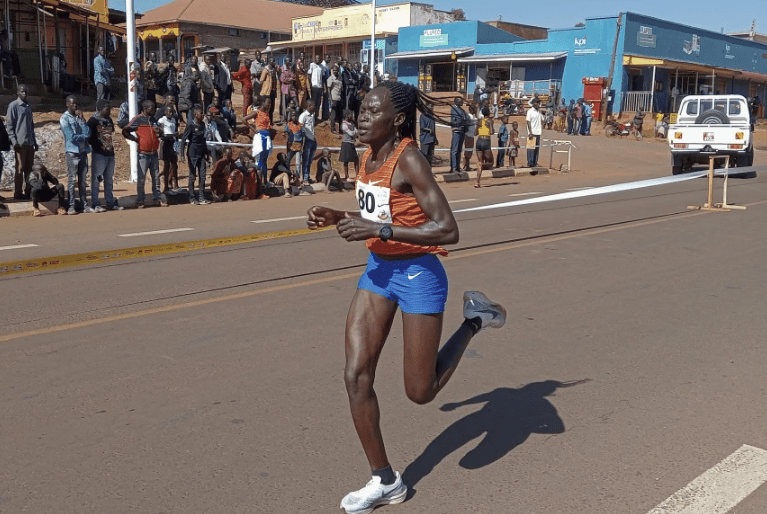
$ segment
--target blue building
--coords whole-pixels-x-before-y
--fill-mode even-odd
[[[435,92],[446,90],[470,94],[477,86],[496,85],[519,98],[537,93],[570,99],[584,97],[585,84],[611,84],[610,91],[596,87],[597,96],[609,95],[609,112],[614,114],[639,108],[656,112],[673,112],[686,94],[735,93],[750,97],[767,98],[767,45],[724,34],[695,28],[634,13],[626,13],[616,16],[586,19],[584,27],[550,30],[546,39],[526,40],[480,22],[466,22],[403,28],[399,34],[399,51],[389,57],[399,59],[399,79]],[[451,86],[449,74],[452,68],[455,76]]]

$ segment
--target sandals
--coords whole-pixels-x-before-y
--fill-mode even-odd
[[[475,183],[473,187],[475,188],[479,188],[482,186],[478,183]]]

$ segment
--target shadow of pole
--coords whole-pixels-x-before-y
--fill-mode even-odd
[[[466,469],[478,469],[498,461],[515,448],[525,442],[531,434],[559,434],[565,432],[565,426],[556,409],[546,398],[560,388],[572,387],[590,381],[586,379],[578,381],[562,382],[551,380],[531,383],[519,389],[500,388],[457,403],[444,404],[439,410],[448,412],[464,406],[485,403],[482,408],[458,420],[447,428],[429,444],[423,452],[403,472],[403,480],[409,489],[409,498],[415,493],[415,486],[448,456],[473,440],[484,436],[475,447],[469,450],[459,461],[460,466]]]

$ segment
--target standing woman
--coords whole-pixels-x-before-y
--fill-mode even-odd
[[[251,113],[242,120],[246,122],[251,118],[255,118],[256,128],[256,133],[253,140],[252,155],[254,159],[256,159],[263,178],[263,183],[266,183],[268,176],[267,160],[272,146],[270,134],[271,123],[270,116],[272,101],[271,97],[261,97],[259,105],[256,110]]]
[[[473,152],[474,152],[474,148],[477,125],[477,111],[476,104],[472,103],[468,103],[468,109],[469,111],[466,116],[466,134],[464,144],[464,164],[463,171],[471,171],[470,165]]]
[[[474,186],[476,188],[482,187],[480,183],[481,179],[482,173],[486,166],[490,169],[493,164],[493,154],[491,148],[491,137],[495,132],[492,118],[490,116],[490,111],[489,107],[483,107],[481,112],[483,117],[478,121],[477,129],[476,150],[478,165],[477,177]]]
[[[354,424],[372,470],[372,480],[363,488],[346,496],[340,504],[347,514],[370,513],[376,506],[403,502],[408,490],[399,474],[393,471],[387,456],[381,432],[379,406],[373,387],[377,364],[398,308],[402,309],[404,340],[404,374],[407,397],[416,403],[425,404],[433,400],[452,375],[473,336],[485,327],[501,328],[505,321],[505,309],[476,291],[464,294],[464,321],[452,337],[439,349],[447,290],[447,277],[437,255],[448,255],[441,245],[458,243],[458,227],[447,201],[432,175],[430,167],[414,143],[417,109],[425,110],[424,97],[416,88],[399,82],[385,81],[367,94],[362,104],[359,119],[359,140],[369,146],[363,157],[356,185],[360,212],[344,212],[321,206],[312,207],[307,214],[310,229],[336,225],[339,234],[348,241],[365,241],[371,252],[366,270],[360,280],[347,317],[345,342],[346,362],[344,377]]]
[[[306,71],[304,67],[304,63],[302,59],[298,59],[295,64],[295,80],[297,101],[299,109],[304,109],[305,107],[304,103],[307,98],[308,83]]]

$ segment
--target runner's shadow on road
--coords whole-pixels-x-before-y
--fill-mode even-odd
[[[497,462],[518,446],[524,443],[531,434],[559,434],[565,432],[565,426],[556,409],[546,398],[554,394],[557,389],[580,385],[590,379],[569,382],[562,382],[551,380],[531,383],[519,389],[502,388],[456,403],[447,403],[439,409],[448,412],[464,406],[485,403],[482,408],[456,421],[431,442],[419,457],[408,466],[403,473],[403,480],[409,489],[409,498],[416,494],[414,487],[448,456],[479,437],[483,437],[476,446],[468,451],[458,463],[465,469],[478,469]]]

